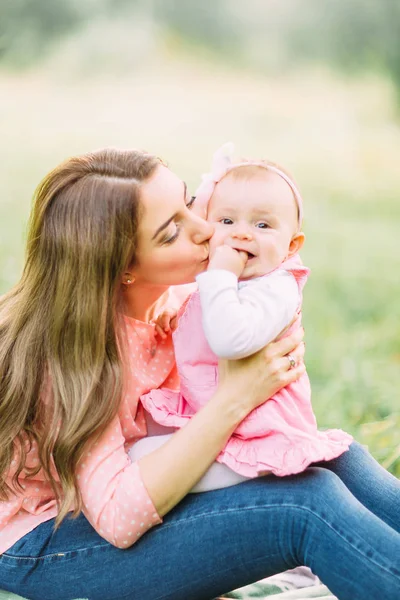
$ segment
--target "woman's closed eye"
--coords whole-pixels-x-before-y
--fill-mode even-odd
[[[166,237],[162,241],[162,245],[167,245],[171,244],[178,238],[180,231],[181,227],[179,222],[177,223],[174,222],[175,228],[175,230],[172,234],[168,233]]]
[[[196,199],[196,196],[193,196],[186,202],[186,206],[188,209],[192,208],[193,205]]]
[[[167,232],[167,234],[163,240],[161,242],[162,245],[168,245],[173,243],[178,237],[180,233],[181,229],[181,223],[180,221],[174,222],[176,221],[172,221],[171,224],[175,226],[175,231],[171,233]],[[193,196],[187,201],[186,206],[189,210],[193,205],[197,197]]]

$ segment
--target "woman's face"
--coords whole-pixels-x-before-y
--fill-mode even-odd
[[[186,189],[186,184],[167,168],[161,164],[149,181],[145,183],[141,189],[141,200],[143,211],[138,231],[137,263],[131,271],[136,284],[163,286],[176,285],[193,282],[196,275],[205,270],[208,262],[208,241],[213,232],[213,226],[194,214],[190,209],[191,201]]]

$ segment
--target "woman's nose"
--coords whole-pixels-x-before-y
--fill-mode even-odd
[[[214,232],[214,225],[203,219],[199,217],[195,216],[194,228],[193,237],[194,243],[201,244],[210,239]]]

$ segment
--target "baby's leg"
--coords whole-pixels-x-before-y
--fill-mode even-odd
[[[203,476],[192,489],[190,493],[204,492],[232,486],[249,479],[236,473],[230,469],[225,465],[214,462]],[[170,439],[173,434],[168,435],[148,436],[137,442],[129,449],[128,453],[132,461],[136,461],[162,446]]]
[[[206,492],[209,491],[229,487],[250,479],[235,472],[225,465],[217,462],[214,462],[209,468],[203,476],[191,490],[190,493]]]
[[[145,456],[149,454],[163,445],[169,440],[172,434],[162,435],[148,436],[140,440],[132,445],[128,451],[128,455],[129,455],[132,461],[136,461]]]

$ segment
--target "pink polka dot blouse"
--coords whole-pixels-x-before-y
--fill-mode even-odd
[[[126,548],[130,546],[152,527],[162,522],[143,483],[138,463],[132,463],[127,453],[128,448],[147,434],[143,407],[138,402],[141,395],[161,386],[178,390],[179,382],[176,369],[171,336],[162,341],[154,337],[154,326],[125,316],[124,321],[129,351],[126,361],[126,378],[123,395],[118,413],[97,442],[89,445],[79,464],[77,477],[83,501],[83,512],[92,525],[101,536],[119,548]],[[0,554],[6,551],[17,541],[40,524],[57,516],[57,509],[54,494],[42,471],[32,478],[27,478],[21,473],[22,492],[11,496],[7,502],[0,502]],[[182,286],[181,291],[170,291],[167,303],[163,307],[180,304],[192,288],[188,286]],[[34,443],[27,457],[27,468],[39,463],[37,447]],[[8,480],[11,481],[12,468]]]

